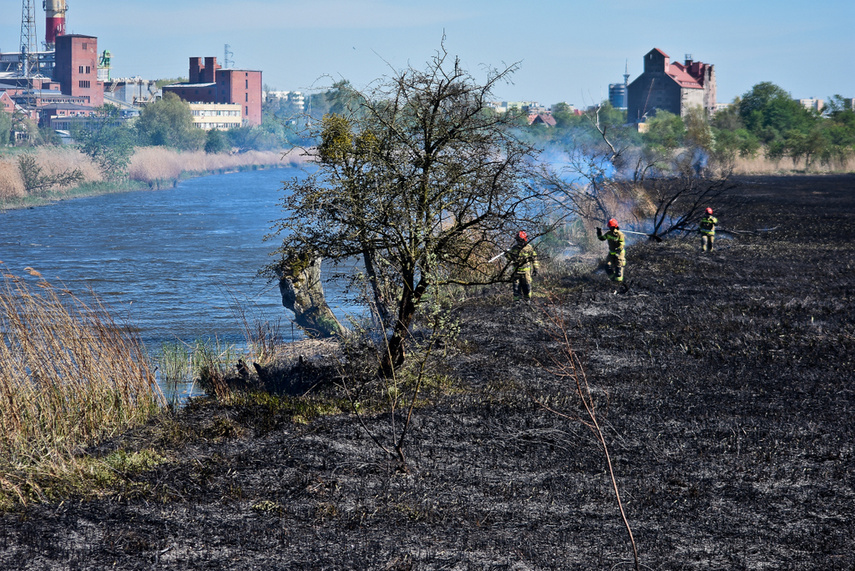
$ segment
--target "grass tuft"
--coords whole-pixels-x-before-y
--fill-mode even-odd
[[[52,285],[36,270],[27,268],[31,278],[22,278],[5,271],[0,279],[0,391],[0,505],[50,497],[52,486],[62,486],[61,482],[84,478],[93,468],[81,459],[81,451],[99,440],[118,434],[131,426],[145,422],[162,408],[164,400],[149,364],[144,346],[128,328],[114,321],[105,306],[95,297],[88,303],[66,290]]]

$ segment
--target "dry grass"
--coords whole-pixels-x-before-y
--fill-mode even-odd
[[[28,269],[34,280],[11,275],[4,270],[0,288],[0,330],[3,336],[0,345],[0,505],[48,496],[44,486],[65,486],[76,476],[83,479],[93,466],[79,455],[84,447],[147,419],[161,408],[163,401],[143,345],[135,335],[112,319],[107,309],[95,298],[88,304],[70,292],[53,286],[34,270]]]
[[[744,175],[781,174],[787,174],[805,171],[805,165],[803,160],[796,162],[789,158],[783,158],[779,160],[771,160],[760,154],[753,158],[736,158],[734,168],[734,173]],[[817,161],[810,166],[809,173],[820,174],[850,172],[855,168],[855,160],[850,159],[847,163],[830,166],[821,164]]]
[[[152,186],[166,182],[175,182],[182,174],[189,173],[222,172],[240,170],[260,166],[283,166],[302,162],[302,158],[297,155],[284,157],[282,151],[254,151],[232,154],[228,153],[208,154],[202,151],[188,152],[180,152],[160,147],[147,147],[137,149],[131,159],[128,176],[133,180],[144,182]]]
[[[37,163],[43,170],[45,174],[53,175],[71,171],[77,169],[81,171],[85,182],[98,182],[102,180],[102,176],[100,171],[90,158],[76,149],[67,147],[46,147],[39,150],[36,156]]]
[[[161,147],[143,147],[136,149],[129,166],[129,180],[144,183],[152,187],[172,186],[184,175],[236,171],[259,167],[287,166],[305,162],[305,158],[295,151],[286,156],[284,151],[251,151],[243,153],[207,154],[203,152],[181,152]],[[53,175],[78,169],[84,174],[80,185],[87,186],[103,182],[103,178],[96,164],[88,157],[76,149],[65,147],[41,147],[34,152],[36,162],[45,175]],[[28,195],[18,167],[17,156],[13,154],[0,158],[0,202],[13,202],[27,199]],[[50,190],[63,192],[70,189],[55,188]]]
[[[17,162],[8,159],[0,160],[0,200],[6,200],[22,198],[26,196],[25,187],[18,167]]]

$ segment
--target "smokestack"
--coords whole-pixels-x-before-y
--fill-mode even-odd
[[[44,0],[44,5],[46,13],[46,23],[45,42],[48,49],[54,49],[56,37],[65,34],[65,16],[67,9],[65,0]]]

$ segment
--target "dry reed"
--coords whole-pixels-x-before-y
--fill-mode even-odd
[[[202,151],[181,152],[161,147],[146,147],[137,149],[131,159],[129,167],[129,177],[133,180],[144,182],[152,186],[168,181],[176,181],[184,174],[236,171],[259,166],[265,167],[284,166],[301,162],[303,157],[293,154],[284,159],[282,151],[250,151],[242,153],[228,153],[208,154]]]
[[[144,347],[137,336],[114,320],[105,306],[94,297],[89,304],[67,290],[54,287],[31,268],[27,269],[35,281],[10,274],[1,266],[3,273],[0,283],[0,417],[0,489],[5,497],[17,495],[22,501],[38,487],[37,481],[74,472],[80,461],[75,457],[83,447],[146,420],[164,404]]]
[[[26,196],[25,188],[17,163],[8,159],[6,160],[0,160],[0,200],[7,200],[11,199],[22,198]]]
[[[83,174],[83,182],[98,182],[102,180],[101,172],[88,156],[76,149],[67,147],[44,147],[36,153],[36,161],[46,174],[53,175],[78,170]]]
[[[744,175],[779,174],[789,174],[801,172],[805,172],[805,160],[795,161],[787,157],[775,160],[765,157],[761,152],[754,158],[736,158],[734,165],[734,173]],[[855,160],[851,159],[840,164],[830,165],[821,164],[818,160],[812,162],[808,170],[812,173],[821,174],[844,172],[851,172],[855,166]]]

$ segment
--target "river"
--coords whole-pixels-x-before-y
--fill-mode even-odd
[[[256,274],[270,260],[277,241],[264,242],[281,210],[278,203],[282,195],[282,180],[306,175],[296,167],[200,177],[182,181],[173,189],[119,193],[63,201],[40,207],[0,212],[0,259],[8,272],[27,277],[26,266],[39,271],[45,279],[79,294],[91,290],[109,306],[118,321],[136,327],[149,350],[155,350],[165,342],[208,340],[240,345],[245,341],[243,314],[251,325],[264,322],[279,331],[283,342],[303,337],[291,322],[292,313],[282,306],[278,287]],[[340,318],[353,310],[339,284],[327,281],[324,286],[331,306]]]

